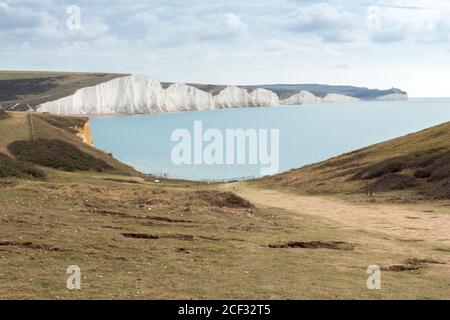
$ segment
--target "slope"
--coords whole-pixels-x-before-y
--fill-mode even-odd
[[[269,188],[281,188],[288,189],[296,193],[317,194],[347,194],[351,195],[366,194],[382,194],[403,195],[407,198],[423,199],[450,199],[450,122],[448,122],[425,130],[342,155],[319,163],[310,165],[277,175],[264,178],[254,183]]]

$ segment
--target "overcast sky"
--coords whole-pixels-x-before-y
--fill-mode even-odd
[[[450,96],[450,0],[334,0],[322,1],[300,0],[170,0],[96,0],[67,1],[55,0],[0,0],[0,69],[20,70],[98,71],[148,74],[157,79],[167,81],[227,84],[302,83],[347,84],[379,88],[400,87],[416,97],[435,96]],[[70,5],[77,5],[81,11],[80,29],[75,15],[66,13]]]

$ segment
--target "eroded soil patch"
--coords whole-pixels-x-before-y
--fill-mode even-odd
[[[35,244],[31,242],[20,242],[4,241],[0,241],[0,247],[7,246],[11,246],[35,250],[50,251],[59,251],[60,249],[54,246],[43,244]]]
[[[196,238],[195,237],[191,235],[174,234],[164,235],[156,235],[141,233],[122,233],[123,236],[127,238],[142,239],[156,240],[159,239],[175,239],[187,241],[192,241]]]
[[[88,212],[100,215],[107,216],[111,216],[121,218],[126,218],[140,220],[151,220],[160,222],[179,223],[193,223],[190,220],[178,219],[171,218],[159,216],[140,216],[129,214],[125,212],[116,211],[112,210],[105,210],[101,209],[103,210],[88,210]]]
[[[423,259],[411,258],[413,259],[409,259],[405,260],[403,264],[395,265],[393,265],[386,267],[381,268],[381,270],[386,271],[398,272],[407,271],[415,271],[420,269],[426,264],[445,264],[445,263],[437,261],[430,259]]]
[[[342,241],[338,241],[328,242],[317,241],[301,242],[292,241],[290,242],[286,242],[278,244],[270,244],[269,247],[272,248],[293,248],[316,249],[323,249],[344,250],[353,250],[353,245]]]

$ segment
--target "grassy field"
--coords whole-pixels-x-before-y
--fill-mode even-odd
[[[13,110],[27,110],[27,104],[33,107],[45,102],[54,100],[71,95],[77,90],[84,87],[88,87],[120,77],[125,76],[125,74],[95,73],[54,72],[6,71],[0,71],[0,102],[5,108],[10,108],[17,103],[21,103]]]
[[[79,138],[36,117],[35,122],[37,138],[46,139],[59,138],[107,162],[117,170],[109,172],[78,171],[70,172],[39,166],[47,174],[45,179],[0,179],[0,299],[77,299],[81,298],[172,299],[226,298],[231,299],[411,299],[450,299],[450,241],[448,237],[450,226],[450,206],[444,201],[419,201],[407,204],[379,203],[363,195],[350,199],[335,193],[318,196],[295,194],[286,189],[247,183],[212,185],[179,181],[159,181],[145,180],[129,167],[119,163],[108,155],[82,143]],[[12,117],[0,120],[0,152],[8,155],[8,145],[16,140],[30,140],[30,130],[25,113],[11,113]],[[367,266],[375,264],[382,268],[382,290],[367,290]],[[81,290],[70,291],[66,287],[68,265],[79,265],[82,276]]]

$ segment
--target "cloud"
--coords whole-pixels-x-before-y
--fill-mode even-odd
[[[147,15],[148,20],[146,20],[147,28],[147,40],[150,45],[158,47],[176,47],[191,43],[201,44],[203,42],[207,42],[211,44],[219,43],[233,40],[247,34],[248,30],[248,25],[241,20],[240,17],[233,13],[215,13],[200,17],[195,15],[179,16],[170,17],[164,21],[155,16]],[[143,15],[138,15],[137,19],[142,22]]]
[[[341,60],[343,61],[339,61],[335,63],[332,67],[335,69],[346,69],[350,68],[351,65],[349,61],[345,60]]]
[[[354,40],[357,32],[355,22],[357,20],[357,16],[352,12],[324,2],[323,3],[308,5],[300,8],[287,15],[283,21],[285,28],[291,31],[299,33],[307,33],[318,37],[327,42],[346,42]]]
[[[61,34],[58,24],[58,20],[56,18],[44,11],[32,10],[31,8],[14,6],[10,5],[9,2],[0,2],[0,32],[15,35],[36,36],[48,38],[52,38],[59,37]]]
[[[428,2],[420,1],[422,2],[412,1],[408,2],[402,1],[393,1],[388,5],[375,5],[368,7],[366,21],[370,39],[376,42],[393,42],[409,40],[409,41],[426,42],[448,41],[450,38],[450,5],[441,1],[435,1],[431,0]]]
[[[98,21],[88,22],[82,21],[80,25],[80,29],[67,29],[67,31],[66,31],[68,35],[73,37],[77,37],[96,38],[103,35],[107,33],[109,29],[109,26],[102,22]]]

